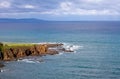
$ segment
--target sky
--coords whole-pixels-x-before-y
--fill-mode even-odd
[[[63,20],[71,21],[91,20],[120,20],[120,0],[0,0],[0,18],[34,18],[46,20],[56,20],[65,21]]]

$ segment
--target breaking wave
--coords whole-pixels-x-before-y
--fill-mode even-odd
[[[42,42],[40,43],[32,43],[35,44],[63,44],[63,47],[68,50],[75,51],[79,49],[82,49],[83,47],[84,46],[77,45],[70,43],[64,43],[52,42]]]
[[[70,43],[60,42],[39,42],[37,43],[30,43],[33,44],[63,44],[63,48],[65,48],[67,50],[75,51],[83,48],[83,46],[78,45]],[[25,43],[24,41],[23,44]],[[28,44],[29,44],[29,43],[28,42]]]
[[[5,69],[4,68],[0,69],[1,74],[3,72],[9,71],[9,69]]]
[[[31,58],[32,59],[27,58],[25,59],[21,59],[16,61],[20,62],[33,63],[38,63],[43,62],[43,60]]]
[[[69,43],[62,43],[65,45],[63,47],[67,50],[75,51],[83,48],[83,46],[71,44]]]

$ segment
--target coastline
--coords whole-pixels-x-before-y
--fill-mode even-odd
[[[7,61],[15,61],[24,57],[31,56],[39,56],[52,55],[59,54],[59,52],[72,52],[74,51],[66,49],[62,46],[65,44],[60,43],[51,44],[53,43],[42,44],[38,44],[26,43],[1,43],[0,41],[0,61],[4,61],[2,62]],[[2,63],[0,63],[0,68],[4,67],[4,64]]]

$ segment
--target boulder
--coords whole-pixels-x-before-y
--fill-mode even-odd
[[[58,47],[64,45],[62,44],[43,44],[46,45],[50,48],[51,47]]]
[[[59,52],[55,50],[51,49],[50,49],[48,50],[47,50],[46,54],[52,55],[57,54],[59,54]]]
[[[63,52],[75,52],[71,50],[70,50],[66,50]]]

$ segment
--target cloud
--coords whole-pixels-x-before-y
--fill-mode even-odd
[[[45,14],[58,15],[120,15],[118,12],[114,11],[115,12],[108,10],[93,10],[95,9],[91,10],[79,9],[70,10],[64,11],[61,9],[59,10],[55,10],[51,11],[41,12],[41,14]]]
[[[70,2],[63,2],[60,4],[60,8],[63,10],[67,11],[71,9],[72,3]]]
[[[57,17],[62,16],[85,16],[83,15],[88,16],[86,15],[92,16],[96,16],[100,17],[97,15],[104,16],[109,16],[107,15],[114,16],[112,15],[120,16],[120,8],[119,10],[120,4],[120,0],[113,0],[115,1],[111,0],[43,0],[45,1],[41,0],[29,0],[31,1],[25,0],[0,0],[0,17],[30,17],[38,16],[39,17],[43,15],[53,16]]]
[[[92,3],[99,3],[104,1],[102,0],[82,0],[83,2]]]
[[[10,8],[11,4],[11,3],[7,1],[3,1],[1,2],[0,3],[0,8]]]
[[[28,4],[20,6],[23,8],[30,9],[34,9],[36,7],[33,5]]]
[[[87,9],[83,8],[85,9],[78,7],[76,7],[75,4],[74,4],[71,2],[61,2],[58,8],[50,11],[42,12],[42,14],[46,14],[59,15],[119,15],[120,13],[114,10],[110,9],[100,9],[102,10],[96,9],[89,9],[85,8]],[[91,1],[93,0],[89,0]]]

